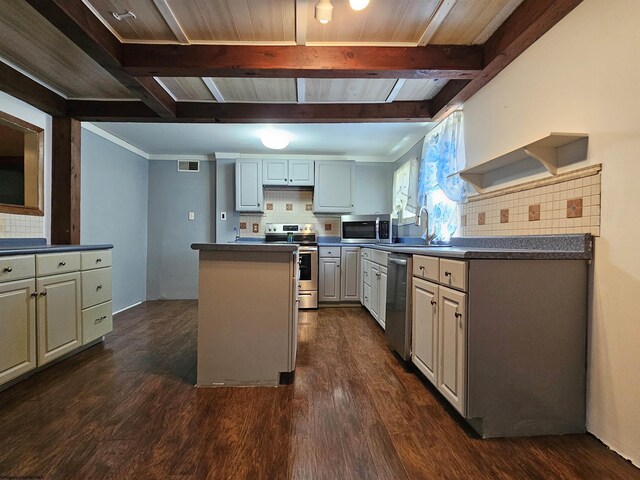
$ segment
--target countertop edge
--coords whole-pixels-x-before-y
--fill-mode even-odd
[[[5,247],[0,247],[0,256],[22,255],[54,253],[82,251],[109,250],[115,247],[111,244],[100,244],[98,245],[53,245],[31,246],[17,247],[19,246]]]
[[[244,242],[242,243],[194,243],[190,246],[192,250],[205,251],[231,251],[254,252],[293,252],[297,250],[299,246],[298,244],[270,244],[258,243]]]

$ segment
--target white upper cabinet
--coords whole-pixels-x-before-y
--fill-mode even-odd
[[[246,159],[236,160],[236,176],[235,180],[236,186],[236,210],[240,212],[264,212],[263,201],[262,174],[262,160]]]
[[[269,186],[288,185],[288,160],[263,160],[262,179],[262,185]]]
[[[314,160],[287,160],[269,159],[263,161],[262,185],[267,186],[314,186]]]
[[[351,161],[317,161],[315,164],[315,184],[313,204],[315,213],[348,213],[353,210],[355,201],[355,162]]]

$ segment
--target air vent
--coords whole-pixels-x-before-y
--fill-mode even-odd
[[[178,163],[178,171],[181,172],[199,172],[200,168],[199,167],[199,161],[189,161],[179,160]]]

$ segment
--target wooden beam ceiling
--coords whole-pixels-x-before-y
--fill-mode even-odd
[[[178,102],[175,119],[162,119],[152,116],[148,108],[140,102],[114,101],[85,101],[69,100],[67,104],[69,116],[84,121],[101,121],[160,122],[164,121],[180,123],[339,123],[366,122],[423,122],[431,120],[431,101],[361,104],[268,104],[189,102]]]
[[[454,110],[459,108],[466,101],[497,75],[530,46],[582,2],[582,0],[524,0],[512,14],[494,33],[483,46],[485,61],[483,72],[464,85],[462,82],[449,83],[433,100],[434,106],[434,120],[441,120]]]
[[[279,78],[402,78],[472,79],[483,70],[483,49],[478,46],[432,45],[421,47],[400,47],[338,46],[334,47],[296,46],[151,45],[124,44],[122,48],[122,63],[125,71],[138,76],[179,77],[242,77],[249,76]]]
[[[50,115],[57,116],[65,115],[66,109],[66,103],[64,98],[0,61],[0,90],[28,103]]]
[[[525,0],[482,46],[350,47],[166,45],[143,45],[121,44],[81,2],[68,0],[25,0],[96,61],[136,94],[143,102],[111,101],[65,101],[60,97],[7,66],[0,64],[0,88],[54,115],[65,114],[82,120],[127,121],[226,122],[355,122],[440,120],[460,106],[579,4],[583,0]],[[448,83],[431,101],[393,102],[382,104],[271,104],[176,102],[151,76],[339,78],[448,78]]]
[[[138,78],[126,72],[122,67],[120,61],[122,46],[118,40],[81,1],[57,0],[26,0],[30,5],[102,67],[125,86],[158,115],[164,118],[170,118],[175,116],[175,100],[152,78]]]

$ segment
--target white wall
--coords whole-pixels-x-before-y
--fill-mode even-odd
[[[44,178],[45,182],[44,189],[44,221],[39,217],[5,214],[13,219],[20,218],[27,222],[34,222],[41,227],[39,237],[50,239],[51,209],[51,170],[52,148],[52,121],[51,116],[20,100],[5,93],[0,91],[0,111],[21,119],[32,124],[44,129]],[[12,237],[14,236],[10,230],[7,236]],[[1,231],[0,236],[3,236]]]
[[[590,309],[587,412],[587,429],[621,454],[640,466],[640,279],[640,210],[640,157],[640,97],[637,90],[640,83],[640,6],[637,0],[586,0],[465,104],[466,149],[468,165],[472,166],[554,132],[587,132],[590,136],[587,164],[602,163],[602,214],[601,237],[596,240],[593,287]]]

